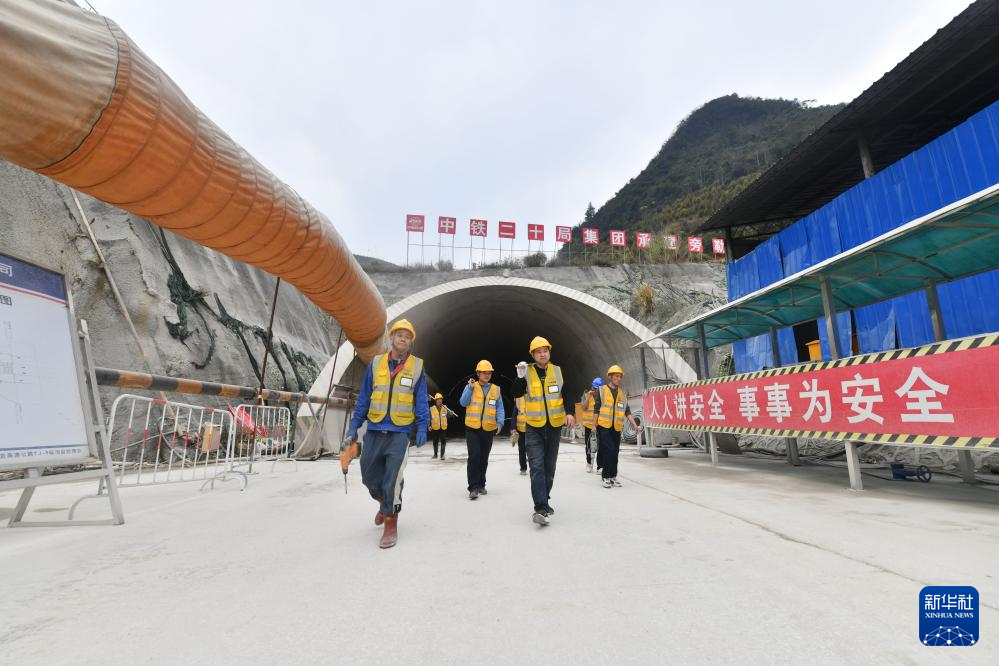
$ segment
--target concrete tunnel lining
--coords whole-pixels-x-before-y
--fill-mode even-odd
[[[512,401],[507,393],[518,361],[530,361],[528,346],[534,335],[542,335],[553,343],[553,362],[563,367],[567,397],[575,401],[594,376],[603,376],[610,363],[619,363],[625,370],[624,386],[628,394],[638,396],[643,389],[640,352],[631,346],[656,334],[633,318],[604,301],[565,286],[530,279],[495,276],[460,280],[431,287],[398,301],[387,309],[389,322],[405,316],[418,331],[413,353],[425,359],[428,382],[445,395],[446,403],[459,414],[464,414],[457,401],[478,360],[488,358],[496,369],[493,381],[503,388],[508,417]],[[336,358],[332,356],[310,389],[311,394],[325,394],[332,374],[334,382],[360,386],[364,365],[355,355],[351,343],[343,343]],[[645,354],[650,374],[682,381],[694,381],[696,372],[675,352],[662,343],[653,343],[654,350]],[[326,423],[330,439],[337,442],[343,421],[336,419],[337,426]],[[303,420],[310,416],[306,407],[298,413]],[[632,401],[632,409],[640,405],[638,397]]]

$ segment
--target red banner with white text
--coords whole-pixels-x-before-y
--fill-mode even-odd
[[[932,446],[983,447],[999,446],[999,404],[994,378],[999,377],[999,333],[913,348],[884,352],[819,364],[803,364],[754,373],[719,378],[647,391],[644,397],[644,424],[655,427],[788,436],[799,436]]]

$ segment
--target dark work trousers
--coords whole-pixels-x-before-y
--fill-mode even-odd
[[[584,427],[584,446],[586,458],[587,465],[589,465],[593,462],[591,450],[591,438],[593,434],[589,427]]]
[[[439,456],[443,459],[446,445],[446,431],[442,430],[432,430],[431,433],[434,450],[434,456],[438,456],[438,445],[439,447]]]
[[[479,490],[486,488],[486,475],[489,456],[493,442],[495,431],[487,431],[466,427],[466,439],[468,452],[467,469],[468,491]]]
[[[598,455],[601,461],[602,470],[601,474],[602,478],[616,478],[618,473],[618,464],[620,448],[621,433],[612,428],[606,428],[598,426],[597,431],[599,446]]]
[[[560,441],[560,429],[549,425],[538,428],[527,425],[525,434],[527,455],[530,466],[531,491],[535,512],[548,506],[553,483]]]
[[[520,470],[525,471],[528,469],[527,464],[526,441],[526,433],[521,432],[518,437],[518,451]]]
[[[381,511],[388,516],[401,512],[403,482],[403,473],[408,460],[408,434],[404,432],[378,431],[368,429],[364,436],[360,463],[362,482],[368,489],[372,498],[381,501]]]

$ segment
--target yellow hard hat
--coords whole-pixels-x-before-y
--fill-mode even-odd
[[[623,370],[620,366],[615,364],[610,367],[607,371],[607,375],[616,374],[624,374]]]
[[[393,324],[389,330],[389,335],[390,335],[397,330],[406,330],[410,332],[414,341],[416,337],[416,333],[414,328],[410,322],[406,319],[400,319]]]
[[[436,393],[434,397],[435,400],[439,400],[437,399],[443,400],[443,398],[442,394],[438,393]]]
[[[548,347],[550,350],[552,347],[551,343],[546,339],[542,337],[538,336],[531,341],[529,350],[532,354],[533,351],[540,347]]]
[[[480,360],[475,368],[476,372],[493,372],[494,368],[488,360]]]

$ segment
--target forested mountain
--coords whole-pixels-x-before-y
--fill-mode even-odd
[[[712,100],[694,111],[683,120],[642,172],[628,182],[599,209],[587,208],[582,225],[601,228],[601,241],[606,242],[608,229],[622,229],[632,231],[692,231],[708,216],[723,205],[767,168],[782,157],[842,107],[838,105],[811,107],[797,100],[749,98],[733,94]],[[579,252],[579,230],[573,230],[574,249]]]

